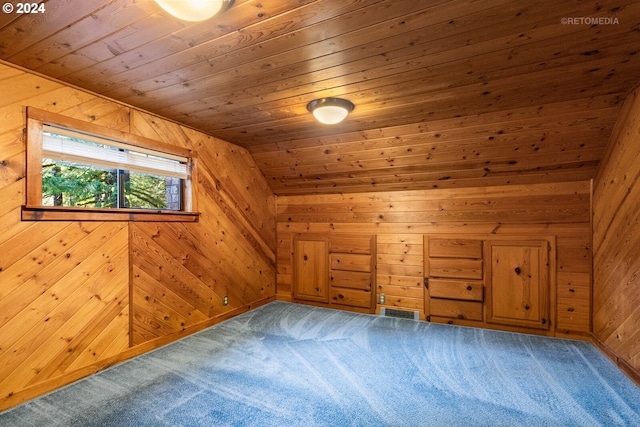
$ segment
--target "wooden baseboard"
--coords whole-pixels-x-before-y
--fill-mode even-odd
[[[251,310],[275,300],[275,295],[236,308],[181,331],[137,345],[115,356],[102,360],[32,386],[0,399],[0,411],[8,409],[72,383],[88,376],[107,369],[132,358],[161,347],[226,320]]]
[[[563,329],[556,329],[554,336],[558,338],[587,341],[593,342],[593,335],[589,332],[579,331],[575,331]]]
[[[593,342],[605,356],[609,358],[617,367],[639,386],[640,386],[640,370],[638,370],[633,367],[627,362],[619,357],[615,352],[602,342],[595,337],[593,337]]]
[[[276,300],[281,301],[289,302],[293,302],[293,299],[291,293],[280,293],[276,294]]]

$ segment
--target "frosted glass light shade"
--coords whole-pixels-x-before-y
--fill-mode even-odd
[[[188,21],[202,21],[210,18],[230,6],[233,0],[155,0],[157,4],[161,6],[166,11],[181,20]]]
[[[317,100],[311,101],[307,106],[308,111],[312,112],[316,119],[320,122],[326,124],[337,124],[344,120],[349,113],[354,109],[354,104],[347,100],[339,98],[323,98]]]

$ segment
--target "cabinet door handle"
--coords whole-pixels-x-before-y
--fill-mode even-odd
[[[520,275],[521,271],[522,270],[518,267],[516,267],[515,270],[514,270],[517,275]]]
[[[469,291],[473,290],[473,288],[470,284],[466,289]]]

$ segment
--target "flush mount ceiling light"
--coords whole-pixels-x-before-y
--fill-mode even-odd
[[[316,118],[319,122],[326,124],[336,124],[342,121],[354,108],[354,104],[347,100],[339,98],[321,98],[308,103],[307,108]]]
[[[234,0],[155,0],[157,4],[161,6],[166,11],[181,20],[188,21],[202,21],[208,19],[229,8]]]

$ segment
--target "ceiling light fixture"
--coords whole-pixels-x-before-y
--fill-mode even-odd
[[[204,21],[229,8],[234,0],[155,0],[157,4],[161,6],[166,11],[181,20],[188,21]]]
[[[325,124],[336,124],[342,121],[354,108],[354,104],[347,100],[339,98],[322,98],[309,102],[307,105],[307,110],[314,114],[317,120]]]

